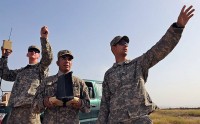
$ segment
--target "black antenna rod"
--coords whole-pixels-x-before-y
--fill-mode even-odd
[[[12,30],[12,26],[11,28],[10,34],[9,37],[9,41],[11,36]]]

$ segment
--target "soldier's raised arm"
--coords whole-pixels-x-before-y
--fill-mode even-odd
[[[41,41],[42,51],[41,56],[42,54],[41,62],[40,60],[42,71],[46,71],[48,68],[48,67],[51,63],[53,59],[53,56],[52,49],[49,42],[48,38],[49,34],[49,31],[47,26],[43,26],[41,29],[40,33],[41,35],[40,39]]]

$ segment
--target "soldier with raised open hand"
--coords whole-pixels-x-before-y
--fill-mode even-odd
[[[115,57],[115,62],[111,68],[107,70],[104,77],[103,86],[103,91],[101,103],[100,110],[97,122],[97,124],[151,124],[153,123],[149,117],[149,114],[155,110],[156,106],[152,101],[150,97],[145,88],[145,84],[147,81],[148,74],[148,70],[156,64],[167,56],[174,48],[178,43],[181,37],[182,32],[186,25],[189,20],[193,15],[194,10],[191,6],[186,9],[184,5],[178,17],[177,22],[172,24],[167,31],[163,37],[150,49],[146,53],[132,60],[130,60],[127,58],[129,39],[127,36],[117,36],[110,42],[111,50]]]

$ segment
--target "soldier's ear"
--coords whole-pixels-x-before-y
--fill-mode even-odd
[[[26,56],[29,57],[27,52]]]
[[[58,61],[56,61],[57,66],[59,66]]]
[[[114,54],[116,47],[117,46],[111,46],[111,50],[113,54]]]

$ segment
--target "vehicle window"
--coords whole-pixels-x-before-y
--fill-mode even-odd
[[[85,82],[88,88],[88,93],[90,97],[91,98],[95,98],[93,86],[91,82]]]
[[[88,93],[90,97],[90,98],[94,98],[94,92],[93,87],[88,87]]]

